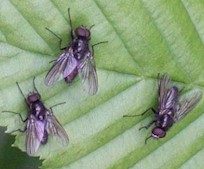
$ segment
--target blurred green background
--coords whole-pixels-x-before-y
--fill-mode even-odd
[[[1,127],[0,128],[0,169],[37,169],[41,164],[42,163],[38,158],[30,157],[25,153],[21,151],[17,148],[15,147],[11,147],[12,143],[13,144],[15,137],[4,133],[6,129],[7,128]]]

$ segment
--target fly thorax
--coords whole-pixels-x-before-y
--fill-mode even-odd
[[[173,124],[174,122],[172,116],[168,114],[165,114],[162,119],[161,123],[162,127],[163,128],[167,131]]]
[[[39,115],[38,118],[39,120],[43,121],[44,120],[44,116],[43,115]]]
[[[39,111],[41,112],[37,112],[39,113],[37,114],[36,115],[38,119],[38,120],[43,121],[45,119],[45,115],[43,111]]]
[[[39,111],[38,118],[39,120],[43,121],[45,118],[45,110],[46,112],[45,108],[43,108]]]
[[[165,109],[161,110],[158,112],[159,116],[161,116],[166,113],[166,111],[168,110]]]
[[[89,47],[87,41],[83,39],[79,39],[77,44],[75,48],[76,51],[73,53],[75,53],[75,57],[78,61],[79,60],[83,59],[87,52],[88,50],[89,52]]]
[[[36,114],[40,114],[39,113],[41,109],[41,107],[40,106],[36,104],[35,108]]]
[[[80,60],[82,59],[83,55],[81,53],[77,53],[75,58],[79,61]]]
[[[163,115],[165,116],[162,116],[161,120],[161,124],[162,128],[165,128],[167,126],[169,117],[168,115]]]
[[[43,121],[45,117],[45,108],[41,102],[36,102],[38,103],[33,104],[32,113],[35,117],[37,117],[38,120]]]
[[[84,47],[84,42],[82,40],[78,40],[76,44],[76,49],[78,53],[82,51]]]
[[[174,114],[172,110],[171,110],[167,112],[167,116],[168,115],[172,117],[174,116]]]

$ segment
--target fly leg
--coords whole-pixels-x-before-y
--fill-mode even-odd
[[[71,40],[75,39],[74,38],[74,36],[72,24],[70,10],[70,8],[68,8],[68,15],[71,29]]]
[[[182,87],[179,91],[180,94],[185,88],[186,87]]]
[[[155,114],[158,112],[152,107],[149,108],[141,114],[140,115],[142,116],[150,110],[153,110],[151,111]]]
[[[93,45],[92,46],[92,52],[94,56],[94,47],[100,44],[104,43],[108,43],[108,41],[101,41],[103,42],[99,42]]]
[[[66,47],[62,47],[62,40],[58,35],[48,28],[46,27],[45,29],[51,33],[57,38],[58,38],[59,42],[59,46],[60,50],[62,50],[66,49]]]
[[[25,123],[28,119],[29,118],[23,119],[23,118],[21,114],[16,112],[10,111],[2,111],[2,113],[10,113],[19,115],[20,118],[23,123]]]
[[[155,120],[152,121],[147,125],[140,128],[138,129],[140,130],[144,128],[147,129],[153,124],[157,121]]]
[[[145,144],[147,144],[147,141],[153,136],[151,135],[145,139]]]
[[[96,25],[94,24],[90,26],[89,31]]]
[[[158,112],[153,108],[151,107],[149,108],[144,112],[141,114],[140,115],[142,116],[148,112],[149,110],[153,110],[151,111],[155,114]],[[144,128],[147,129],[153,124],[157,121],[155,120],[152,121],[147,125],[140,128],[138,129],[140,130]]]
[[[25,127],[23,130],[21,129],[14,130],[9,133],[11,134],[15,132],[19,132],[24,133],[25,132],[27,128]]]
[[[25,96],[22,91],[18,82],[16,82],[17,85],[19,90],[25,101],[28,107],[29,107],[29,104]],[[20,114],[19,113],[19,115],[20,115]]]
[[[154,108],[151,107],[149,108],[142,113],[137,115],[123,115],[123,117],[131,117],[142,116],[148,112],[150,110],[152,110],[155,115],[157,112]]]
[[[50,107],[51,112],[53,112],[53,109],[52,111],[53,107],[54,107],[67,103],[65,102],[61,102],[63,103],[59,103],[54,105]]]
[[[33,82],[33,86],[35,91],[40,95],[37,88],[35,84],[35,77],[34,75]]]
[[[25,123],[28,119],[29,118],[23,119],[23,118],[20,113],[15,112],[11,111],[2,111],[2,113],[10,113],[19,115],[20,118],[23,123]],[[25,125],[25,128],[23,130],[21,129],[14,130],[9,133],[11,134],[15,132],[20,132],[24,133],[26,130],[27,129]]]

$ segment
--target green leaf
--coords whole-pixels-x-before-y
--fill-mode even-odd
[[[147,0],[110,1],[106,0],[63,0],[59,1],[37,0],[33,1],[9,0],[0,0],[0,103],[0,110],[9,110],[20,112],[25,119],[28,113],[25,102],[14,82],[18,81],[25,94],[33,90],[32,79],[36,75],[36,84],[44,102],[47,107],[66,100],[66,104],[55,108],[54,113],[66,130],[70,139],[69,145],[65,148],[59,144],[51,137],[46,145],[42,146],[35,155],[44,160],[42,165],[43,169],[55,168],[84,169],[98,169],[108,168],[112,169],[137,168],[147,169],[160,168],[203,168],[204,140],[204,116],[203,112],[204,102],[202,99],[197,107],[185,118],[173,126],[164,139],[156,140],[149,140],[145,146],[144,139],[151,134],[151,129],[138,131],[138,128],[147,124],[153,119],[153,114],[135,118],[122,118],[126,114],[140,114],[150,107],[157,107],[157,73],[168,73],[171,77],[174,84],[184,89],[182,93],[198,90],[203,91],[204,81],[204,18],[203,14],[204,4],[202,0],[177,0],[171,1],[157,0],[153,1]],[[83,89],[81,82],[78,77],[70,86],[61,81],[52,87],[45,87],[44,78],[51,65],[49,62],[57,58],[60,52],[58,39],[45,29],[47,27],[61,37],[65,46],[70,42],[70,26],[67,11],[69,6],[71,10],[71,17],[74,28],[82,24],[88,26],[95,25],[91,30],[92,35],[91,44],[108,40],[108,44],[102,44],[95,48],[95,58],[99,81],[99,92],[94,96],[89,96]],[[9,132],[24,126],[17,115],[7,113],[0,113],[0,126],[7,126]],[[25,152],[25,133],[14,133],[17,135],[14,145]]]

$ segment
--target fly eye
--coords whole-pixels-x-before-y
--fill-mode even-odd
[[[35,102],[36,101],[40,99],[40,98],[39,94],[33,94],[29,95],[27,99],[28,99],[29,103]]]
[[[163,129],[155,127],[156,128],[153,128],[152,132],[152,136],[156,138],[163,138],[166,134],[166,133]]]
[[[76,29],[75,32],[77,36],[86,37],[84,38],[89,38],[90,36],[90,31],[87,29],[83,27],[80,27]]]

